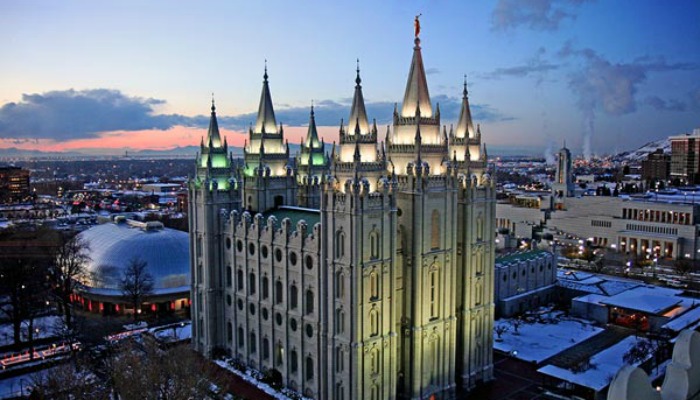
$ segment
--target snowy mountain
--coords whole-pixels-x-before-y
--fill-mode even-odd
[[[647,158],[647,155],[655,151],[659,148],[663,149],[664,153],[670,154],[671,150],[671,142],[669,137],[650,142],[645,144],[636,150],[623,152],[615,155],[613,160],[623,162],[632,163],[636,164]]]

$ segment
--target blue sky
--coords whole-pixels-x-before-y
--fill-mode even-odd
[[[522,148],[537,154],[566,140],[574,152],[602,153],[638,147],[646,142],[700,126],[700,2],[688,0],[661,1],[511,0],[475,1],[272,1],[265,2],[117,1],[1,1],[0,7],[0,146],[57,149],[95,147],[102,143],[133,148],[154,147],[152,137],[164,144],[198,144],[212,92],[230,141],[237,143],[244,137],[239,133],[253,120],[259,97],[264,61],[268,61],[272,95],[281,120],[300,135],[312,100],[317,103],[316,117],[330,141],[341,117],[349,114],[348,97],[353,95],[355,59],[360,58],[364,91],[371,117],[386,125],[394,103],[402,100],[413,44],[413,17],[421,12],[423,54],[432,101],[440,101],[445,124],[456,118],[464,73],[470,78],[470,100],[490,148]],[[184,135],[181,126],[194,127]]]

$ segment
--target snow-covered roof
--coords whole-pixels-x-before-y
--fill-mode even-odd
[[[671,330],[675,332],[679,332],[684,329],[699,322],[700,322],[700,307],[696,307],[691,309],[677,317],[673,319],[661,327],[663,328]]]
[[[650,286],[642,286],[620,293],[600,302],[609,305],[656,315],[661,314],[678,305],[683,301],[683,298],[679,297],[680,291],[672,290],[664,290],[665,288]]]
[[[602,390],[608,386],[612,378],[624,364],[623,356],[637,340],[634,336],[630,336],[616,344],[592,356],[590,360],[591,368],[579,373],[566,369],[552,365],[547,365],[539,369],[538,372],[557,378],[561,380],[592,389],[597,392]]]

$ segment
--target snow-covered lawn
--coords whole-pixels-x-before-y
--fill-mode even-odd
[[[494,332],[494,348],[499,351],[506,352],[519,359],[538,363],[563,351],[588,338],[600,333],[603,329],[593,326],[592,322],[576,318],[566,317],[559,314],[554,314],[551,322],[539,323],[540,322],[520,324],[517,334],[508,319],[495,320],[495,326],[504,325],[509,327],[508,331],[501,335],[502,341],[497,339],[497,335]]]
[[[155,328],[151,329],[151,333],[161,342],[178,342],[186,340],[190,340],[192,337],[192,328],[191,323],[187,322],[188,323],[183,323],[164,328]]]
[[[237,375],[246,381],[250,383],[272,397],[279,400],[286,400],[290,399],[290,396],[280,392],[271,387],[267,384],[257,379],[249,368],[246,372],[239,371],[230,365],[230,364],[223,360],[215,360],[214,362],[221,367]],[[301,400],[309,400],[305,397],[300,397]],[[282,391],[284,392],[288,390],[283,388]]]
[[[607,387],[614,376],[624,364],[623,356],[635,343],[638,339],[631,335],[618,343],[594,355],[590,359],[590,367],[586,370],[579,373],[552,365],[547,365],[539,369],[538,372],[569,382],[595,390],[599,391]]]
[[[50,338],[56,336],[57,329],[61,326],[61,316],[51,315],[53,316],[47,316],[39,317],[34,320],[34,328],[35,330],[34,339]],[[12,345],[14,343],[13,334],[13,326],[11,323],[8,323],[0,325],[0,346]],[[27,340],[28,329],[29,321],[24,321],[21,326],[21,336],[23,341]],[[38,334],[36,331],[38,328]]]

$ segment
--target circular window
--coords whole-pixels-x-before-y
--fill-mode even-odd
[[[238,299],[237,304],[239,310],[243,310],[244,307],[243,302],[241,299]]]
[[[297,264],[297,257],[296,253],[292,252],[289,255],[289,259],[291,264],[294,266]]]
[[[512,279],[516,279],[517,277],[517,273],[515,272],[513,272],[512,277]]]
[[[226,238],[226,248],[229,249],[231,248],[231,240],[230,238]]]
[[[312,269],[313,267],[313,257],[309,255],[307,255],[305,259],[306,268],[308,269]]]
[[[296,331],[297,329],[297,322],[296,320],[292,318],[289,323],[292,331]]]
[[[311,338],[313,335],[313,328],[311,324],[307,324],[306,323],[305,330],[307,337]]]
[[[403,209],[399,208],[397,210],[397,215],[398,217],[402,216],[402,210]]]
[[[268,247],[264,245],[262,245],[261,248],[261,254],[263,258],[267,258],[268,256]]]
[[[237,249],[239,252],[243,250],[243,242],[240,240],[238,240],[237,243]]]
[[[521,275],[524,276],[526,275],[526,271],[524,268],[521,272]]]
[[[262,308],[261,310],[261,314],[264,320],[268,320],[269,314],[268,315],[268,310],[266,308]]]
[[[275,257],[277,262],[281,262],[282,260],[282,255],[283,257],[282,250],[280,249],[276,249],[275,252]]]
[[[226,299],[228,307],[229,306],[233,305],[232,304],[232,299],[230,295],[227,295]]]
[[[249,246],[249,253],[250,255],[254,255],[255,253],[255,247],[254,243],[250,243]]]
[[[282,316],[280,312],[276,313],[275,318],[277,325],[281,325],[282,323]]]
[[[255,315],[255,306],[254,304],[250,304],[249,307],[249,311],[251,315]]]

